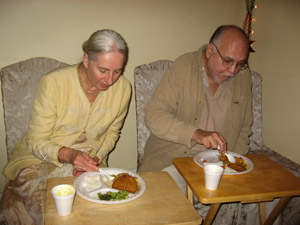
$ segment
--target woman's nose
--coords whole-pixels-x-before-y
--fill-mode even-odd
[[[108,85],[112,85],[113,83],[113,73],[109,73],[108,75],[107,82]]]

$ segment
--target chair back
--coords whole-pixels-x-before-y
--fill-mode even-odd
[[[23,134],[28,128],[29,119],[34,99],[36,93],[40,78],[44,75],[57,68],[69,65],[53,59],[42,57],[35,57],[37,58],[32,58],[4,67],[0,70],[1,84],[5,127],[6,137],[7,157],[9,157],[16,143]]]
[[[144,107],[151,97],[165,71],[172,65],[172,61],[168,60],[160,60],[147,64],[141,65],[136,67],[134,71],[134,79],[136,111],[137,135],[138,164],[139,163],[144,154],[144,150],[146,142],[149,137],[151,133],[149,129],[145,126],[145,118]],[[252,100],[253,120],[252,129],[253,133],[250,137],[250,149],[260,149],[263,145],[262,135],[262,131],[261,104],[261,75],[251,70],[253,102]]]
[[[134,71],[134,79],[136,111],[137,135],[138,164],[139,163],[144,154],[144,150],[146,142],[149,137],[151,133],[149,129],[145,126],[145,117],[144,108],[146,104],[150,99],[153,93],[161,79],[164,72],[169,68],[173,61],[165,60],[160,60],[147,64],[141,65],[136,67]]]

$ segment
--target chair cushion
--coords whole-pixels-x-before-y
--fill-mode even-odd
[[[4,119],[6,135],[7,154],[8,158],[15,145],[18,140],[28,128],[28,124],[32,106],[39,81],[42,76],[59,67],[69,65],[53,59],[40,57],[25,60],[2,68],[0,72],[1,79],[2,93],[4,112]]]

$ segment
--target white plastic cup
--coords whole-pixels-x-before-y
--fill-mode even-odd
[[[71,214],[74,198],[76,192],[76,188],[72,185],[66,184],[60,184],[62,185],[58,185],[52,188],[51,192],[55,202],[56,208],[58,215],[62,216],[66,216],[70,214]]]
[[[215,165],[209,165],[209,164],[204,166],[205,178],[205,187],[210,190],[215,190],[217,189],[221,178],[224,171],[224,170],[221,166]]]

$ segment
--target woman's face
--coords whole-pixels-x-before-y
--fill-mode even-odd
[[[97,55],[97,60],[93,61],[92,60],[88,61],[88,56],[85,52],[83,59],[83,63],[86,70],[88,80],[90,83],[91,87],[96,89],[99,91],[105,91],[116,82],[122,73],[124,68],[125,59],[124,55],[118,52],[111,52],[107,53]]]

